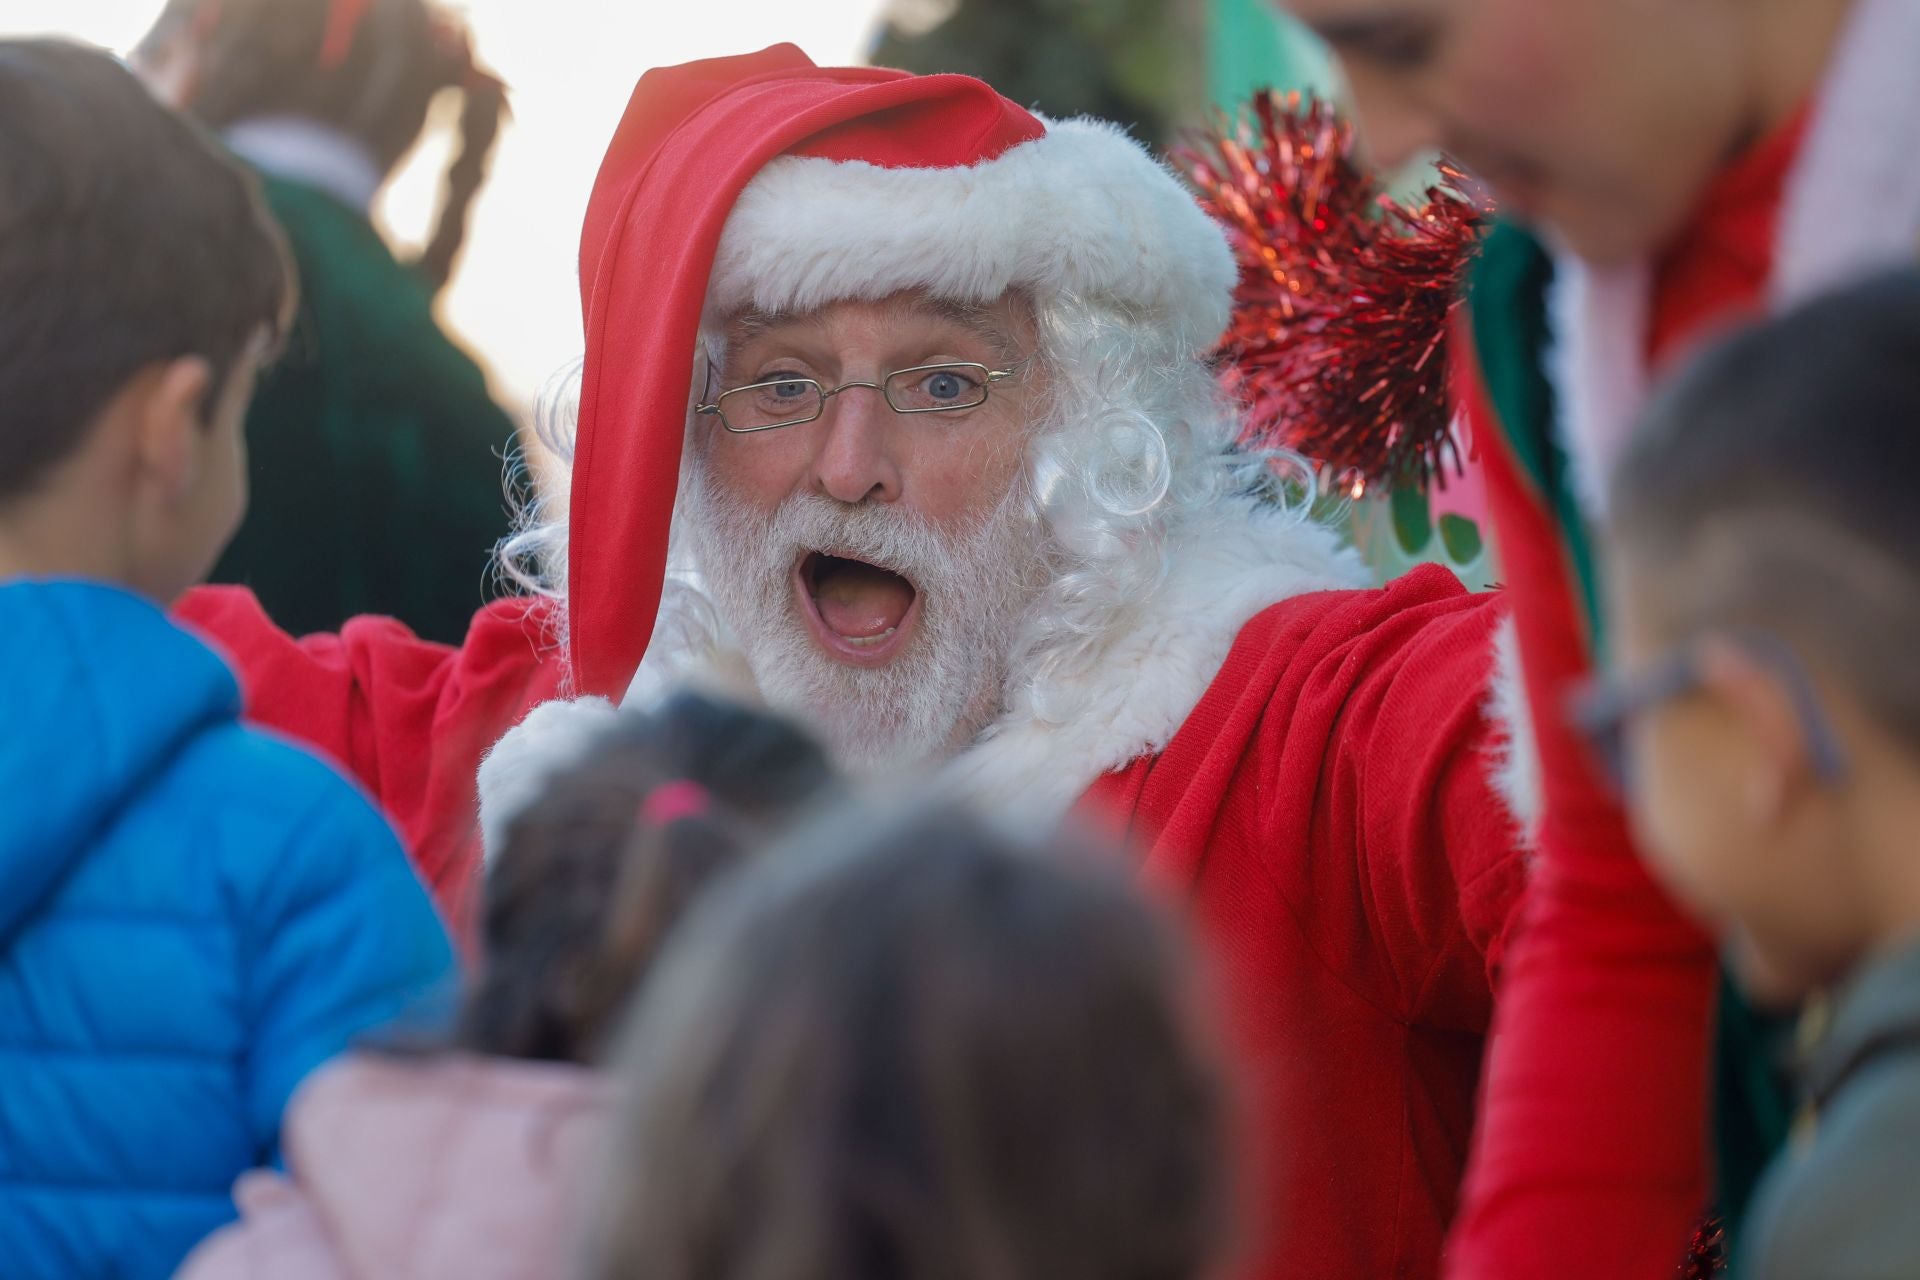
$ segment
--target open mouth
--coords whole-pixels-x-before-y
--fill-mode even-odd
[[[796,589],[817,641],[835,658],[858,665],[878,665],[888,660],[906,639],[919,615],[919,591],[909,579],[884,567],[861,560],[816,551],[805,554],[795,568]]]

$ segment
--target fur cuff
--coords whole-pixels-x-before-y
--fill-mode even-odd
[[[508,823],[538,797],[551,777],[580,761],[594,736],[617,719],[618,711],[608,699],[588,696],[575,701],[549,701],[536,707],[485,756],[478,773],[479,814],[487,864],[491,863],[502,843]]]
[[[1494,660],[1484,714],[1499,735],[1489,762],[1491,782],[1510,812],[1527,846],[1533,846],[1543,811],[1541,770],[1533,720],[1527,699],[1514,621],[1510,616],[1501,623],[1494,640]]]

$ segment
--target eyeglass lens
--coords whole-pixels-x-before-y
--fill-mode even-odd
[[[829,393],[812,379],[789,379],[758,383],[724,393],[717,402],[727,426],[736,431],[761,430],[809,421],[821,415],[829,395],[872,384],[851,382]],[[936,366],[899,371],[889,375],[882,389],[889,406],[898,413],[919,413],[972,408],[987,400],[989,380],[983,367],[968,364]]]

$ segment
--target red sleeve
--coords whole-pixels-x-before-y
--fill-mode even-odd
[[[485,752],[533,703],[556,694],[558,668],[537,613],[523,600],[500,601],[477,613],[460,648],[422,641],[393,619],[373,617],[351,619],[338,635],[290,636],[273,624],[249,590],[207,586],[185,596],[176,615],[223,651],[240,676],[250,720],[311,745],[361,781],[399,829],[418,868],[451,920],[461,923],[470,874],[477,864],[475,774]]]
[[[1494,632],[1505,611],[1497,596],[1480,596],[1472,607],[1433,617],[1420,610],[1395,615],[1366,638],[1390,659],[1370,663],[1346,693],[1333,755],[1336,784],[1325,800],[1336,827],[1351,815],[1351,842],[1365,883],[1368,925],[1383,953],[1404,1017],[1418,1025],[1484,1034],[1491,1018],[1492,990],[1527,873],[1517,822],[1490,780],[1499,729],[1487,720]]]
[[[1489,501],[1513,607],[1542,770],[1544,810],[1520,933],[1509,950],[1484,1078],[1483,1099],[1461,1214],[1450,1245],[1447,1274],[1456,1280],[1548,1276],[1561,1280],[1671,1280],[1707,1194],[1706,1079],[1717,962],[1711,944],[1654,883],[1635,854],[1621,811],[1594,775],[1585,751],[1560,714],[1569,685],[1588,665],[1588,649],[1572,575],[1550,509],[1509,452],[1474,373],[1461,379],[1486,467]]]
[[[1208,878],[1239,886],[1238,859],[1263,866],[1331,965],[1374,1003],[1406,1022],[1482,1034],[1491,1016],[1491,988],[1526,870],[1511,810],[1490,783],[1490,752],[1497,730],[1485,718],[1495,630],[1505,611],[1499,596],[1469,595],[1446,569],[1424,565],[1380,590],[1315,593],[1275,605],[1244,628],[1207,695],[1162,755],[1101,780],[1089,795],[1091,811],[1126,815],[1129,835],[1152,838],[1145,875],[1170,886],[1192,886]]]
[[[1206,943],[1227,1018],[1239,1107],[1234,1128],[1251,1235],[1237,1275],[1405,1276],[1431,1280],[1456,1202],[1484,1036],[1492,1011],[1491,978],[1525,869],[1515,826],[1487,779],[1485,702],[1501,599],[1467,594],[1448,570],[1428,565],[1379,590],[1310,593],[1273,606],[1244,626],[1212,685],[1165,750],[1097,783],[1087,805],[1143,848],[1145,879],[1188,906]]]

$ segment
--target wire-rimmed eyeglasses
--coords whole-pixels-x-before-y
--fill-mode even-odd
[[[851,381],[828,389],[814,379],[793,377],[755,383],[725,391],[710,403],[696,404],[696,415],[718,417],[726,430],[737,435],[805,424],[822,416],[830,398],[856,386],[880,390],[889,407],[898,414],[942,413],[974,408],[986,402],[991,386],[1015,375],[1016,369],[996,370],[975,362],[952,362],[904,368],[887,374],[881,381]]]

